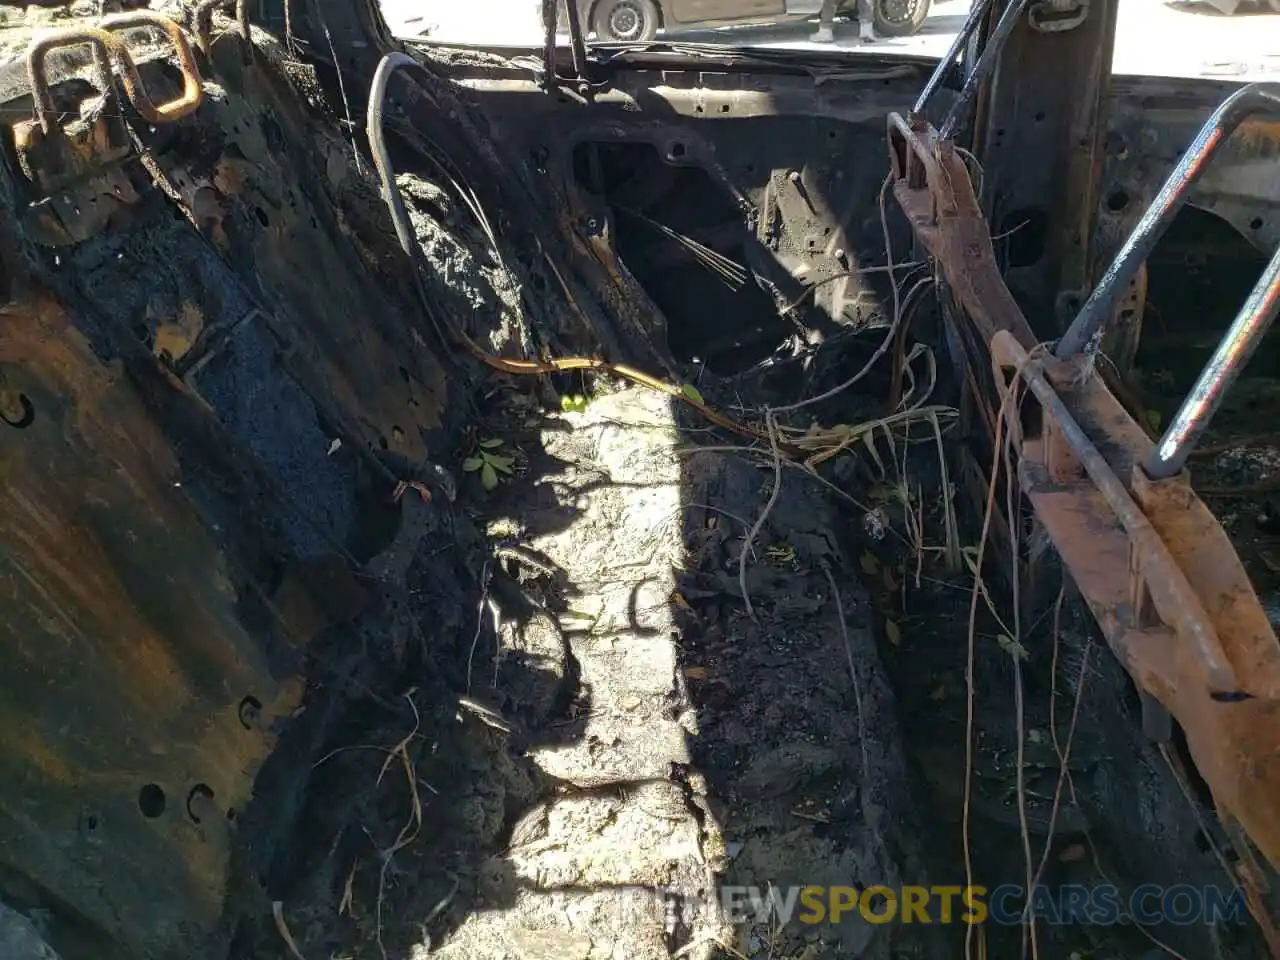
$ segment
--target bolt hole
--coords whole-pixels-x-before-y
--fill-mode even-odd
[[[254,207],[254,214],[262,227],[267,227],[271,224],[269,218],[266,212],[260,207]]]
[[[834,130],[829,130],[827,135],[829,140],[833,140],[837,139],[838,133]]]
[[[1045,111],[1037,111],[1034,115],[1033,119],[1035,123],[1040,123],[1044,121],[1046,117]]]
[[[1119,213],[1126,209],[1129,204],[1130,200],[1129,196],[1126,191],[1119,189],[1111,192],[1106,199],[1106,205],[1108,210],[1114,213]]]
[[[35,418],[35,411],[33,403],[25,393],[17,393],[16,396],[11,394],[7,395],[0,394],[0,421],[15,429],[25,429],[31,426]],[[12,410],[13,405],[10,401],[16,402],[17,410]]]
[[[1260,217],[1255,217],[1250,220],[1250,228],[1254,230],[1258,230],[1262,228],[1264,224],[1264,220]]]
[[[720,108],[720,113],[729,113],[731,110],[731,105],[727,104],[722,104]]]
[[[245,729],[252,729],[257,725],[262,709],[262,702],[252,695],[246,695],[240,702],[238,710],[238,717],[241,724]]]
[[[699,104],[695,106],[695,114],[704,114],[704,109],[703,105]]]
[[[685,156],[687,151],[686,145],[682,142],[676,141],[670,145],[669,152],[671,157],[676,158],[680,158]]]
[[[99,825],[99,821],[96,815],[91,814],[86,817],[85,824],[87,830],[93,831],[97,829]]]
[[[190,789],[186,802],[186,807],[187,813],[191,820],[197,824],[201,823],[201,818],[193,808],[193,802],[200,798],[211,800],[215,797],[214,790],[204,783],[198,783]]]
[[[141,813],[146,819],[154,819],[159,817],[164,813],[166,805],[166,797],[162,788],[153,782],[145,785],[140,789],[138,797],[138,806]]]

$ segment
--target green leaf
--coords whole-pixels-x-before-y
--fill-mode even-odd
[[[1017,641],[1013,638],[1005,634],[999,634],[996,639],[999,646],[1012,656],[1019,660],[1024,661],[1029,660],[1029,655],[1026,649]]]
[[[497,438],[492,438],[490,439],[480,441],[479,445],[482,449],[491,450],[499,448],[503,446],[504,440]]]
[[[886,636],[890,643],[895,646],[900,646],[902,641],[901,630],[898,624],[891,620],[886,620],[885,625]]]
[[[473,472],[480,469],[485,462],[483,458],[479,457],[473,457],[463,460],[463,472]]]
[[[684,384],[681,389],[684,396],[695,403],[701,406],[706,406],[702,396],[695,386],[691,384]]]
[[[510,457],[490,455],[486,454],[485,459],[488,465],[496,470],[509,475],[512,474],[512,466],[514,459]]]
[[[494,490],[497,486],[499,482],[498,474],[489,462],[485,461],[481,469],[481,478],[482,484],[485,490],[490,491]]]

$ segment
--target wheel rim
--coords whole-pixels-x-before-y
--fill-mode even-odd
[[[609,14],[608,24],[612,36],[619,40],[638,40],[643,36],[645,25],[645,14],[635,3],[623,2],[615,6]]]
[[[919,4],[919,0],[881,0],[881,16],[887,23],[900,24],[909,22],[913,19]]]

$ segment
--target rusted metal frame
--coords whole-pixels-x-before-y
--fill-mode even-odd
[[[1036,340],[998,272],[988,232],[965,168],[953,147],[926,125],[890,116],[888,136],[895,193],[923,246],[933,255],[961,307],[971,316],[974,330],[990,348],[998,383],[1010,389],[1002,374],[1016,368],[1042,410],[1038,432],[1024,437],[1020,420],[1012,424],[1022,482],[1037,515],[1111,645],[1148,700],[1168,709],[1183,727],[1197,764],[1223,813],[1239,821],[1273,864],[1280,861],[1280,759],[1272,761],[1280,734],[1280,647],[1227,535],[1182,477],[1153,483],[1135,466],[1151,450],[1151,441],[1099,379],[1077,364],[1065,365],[1049,356],[1030,360]]]
[[[1186,201],[1190,187],[1201,175],[1211,157],[1245,119],[1258,112],[1280,110],[1280,84],[1251,84],[1234,93],[1214,113],[1175,167],[1055,349],[1055,355],[1066,359],[1086,350],[1096,351],[1107,323],[1114,314],[1116,305],[1141,265],[1145,262]]]
[[[978,29],[994,0],[979,0],[971,6],[966,19],[947,52],[935,68],[918,97],[910,113],[910,120],[915,121],[923,118],[929,103],[940,88],[947,74]]]
[[[1029,0],[1008,0],[1008,4],[1004,10],[996,26],[984,45],[982,52],[966,77],[962,87],[941,125],[940,132],[943,139],[950,139],[963,119],[981,84],[994,69],[1002,49],[1027,7]],[[976,19],[972,27],[976,29],[977,23]]]
[[[247,46],[252,49],[250,22],[248,12],[248,0],[201,0],[194,9],[192,19],[198,44],[203,51],[208,52],[211,40],[212,22],[212,15],[215,10],[233,5],[239,30]],[[287,0],[286,0],[286,15],[288,11]]]
[[[894,194],[922,245],[938,260],[955,295],[988,344],[998,330],[1008,330],[1029,349],[1037,340],[1001,277],[996,261],[990,232],[973,189],[966,166],[954,146],[923,121],[911,123],[895,112],[888,117],[888,140]]]
[[[1091,0],[1087,17],[1071,31],[1046,33],[1036,29],[1029,14],[1018,21],[997,54],[993,72],[983,82],[976,99],[971,142],[967,143],[983,166],[983,202],[994,232],[1014,231],[1028,257],[1007,267],[1006,278],[1041,339],[1058,338],[1091,286],[1097,258],[1092,254],[1098,206],[1118,0]],[[1035,218],[1031,227],[1023,226],[1023,212]],[[1035,230],[1038,236],[1031,238],[1023,230]]]
[[[99,26],[68,28],[43,35],[34,41],[28,51],[26,64],[36,116],[45,134],[54,132],[54,104],[45,69],[47,56],[53,49],[82,44],[89,44],[94,52],[95,65],[105,92],[111,89],[111,64],[117,66],[128,97],[139,114],[150,123],[171,123],[194,112],[203,102],[203,85],[186,37],[177,23],[159,14],[139,11],[104,18]],[[157,106],[143,84],[135,63],[126,46],[115,31],[154,26],[170,38],[183,78],[183,92],[179,97]]]
[[[1078,378],[1078,368],[1050,358],[1035,359],[1004,331],[992,341],[993,364],[1005,384],[1014,376],[1027,385],[1041,410],[1039,429],[1016,437],[1021,485],[1110,645],[1142,691],[1179,721],[1196,765],[1225,821],[1237,821],[1271,864],[1280,865],[1280,731],[1280,648],[1228,536],[1182,477],[1156,482],[1132,465],[1151,445],[1097,377]],[[1120,477],[1129,465],[1128,490]]]
[[[1050,383],[1042,361],[1031,359],[1031,354],[1001,331],[992,341],[992,366],[1004,378],[1020,380],[1030,388],[1044,413],[1043,439],[1044,459],[1049,480],[1057,485],[1069,484],[1081,470],[1092,483],[1090,489],[1101,494],[1116,521],[1121,525],[1132,550],[1138,576],[1142,578],[1158,616],[1194,647],[1195,655],[1202,661],[1212,692],[1235,697],[1241,690],[1241,683],[1224,652],[1206,611],[1151,523]],[[1132,596],[1126,629],[1142,629],[1139,621],[1143,598]],[[1118,650],[1125,662],[1132,660],[1122,649]],[[1067,371],[1060,381],[1076,372]],[[1002,393],[1013,387],[1001,385]],[[1128,418],[1117,405],[1120,415]]]

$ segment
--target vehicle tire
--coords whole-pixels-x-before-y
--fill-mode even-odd
[[[655,37],[660,25],[660,13],[656,0],[598,0],[593,9],[591,23],[597,38],[602,41],[648,41]]]
[[[876,34],[883,37],[903,37],[915,34],[921,27],[929,12],[931,0],[874,0],[874,26]]]

